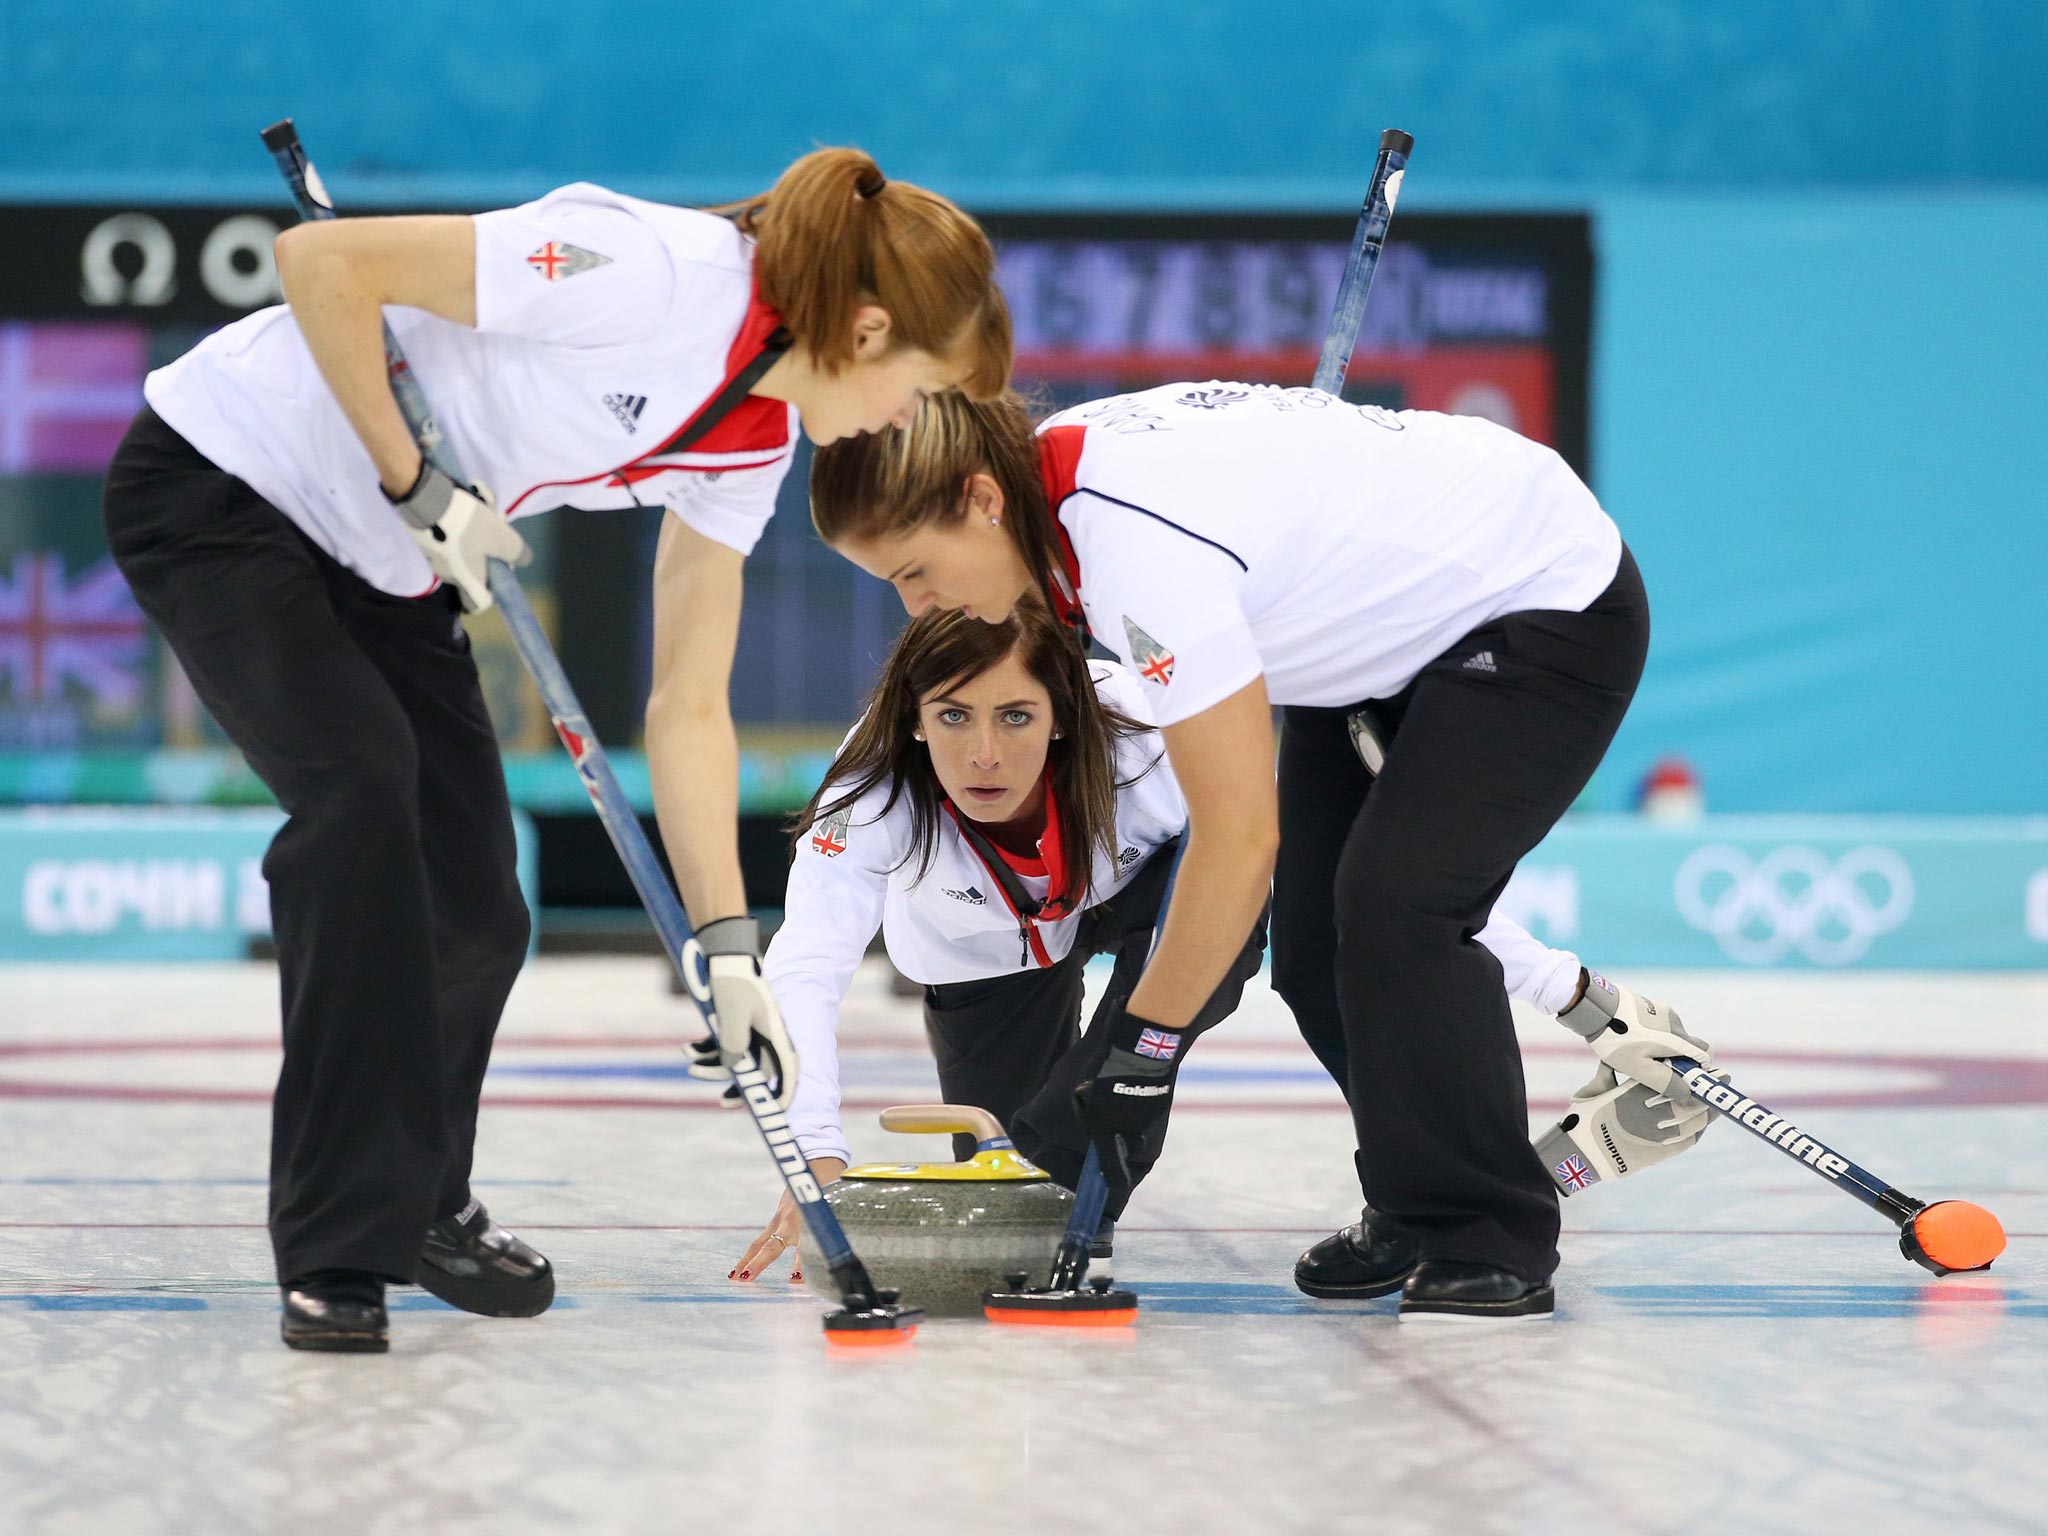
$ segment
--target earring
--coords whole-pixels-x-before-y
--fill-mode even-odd
[[[926,738],[922,732],[913,732],[914,740],[920,742],[924,742]]]
[[[995,527],[999,526],[999,518],[993,516],[989,518],[989,524],[991,527]]]
[[[1052,739],[1056,740],[1063,739],[1065,733],[1060,730],[1055,730],[1052,734]]]

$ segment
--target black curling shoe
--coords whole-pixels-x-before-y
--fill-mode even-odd
[[[1395,1221],[1368,1208],[1362,1209],[1360,1221],[1320,1241],[1298,1258],[1293,1274],[1298,1289],[1312,1297],[1327,1299],[1367,1299],[1386,1295],[1401,1289],[1416,1267],[1420,1253],[1415,1239]]]
[[[374,1276],[350,1272],[322,1271],[284,1285],[280,1332],[284,1343],[292,1349],[323,1352],[388,1352],[388,1317],[383,1301],[383,1282]]]
[[[498,1317],[531,1317],[546,1311],[555,1297],[555,1280],[549,1261],[513,1234],[492,1222],[480,1203],[473,1200],[462,1212],[434,1223],[427,1231],[416,1278],[421,1287],[451,1305],[475,1314]]]
[[[1547,1316],[1553,1312],[1554,1294],[1550,1283],[1532,1283],[1510,1272],[1486,1264],[1446,1259],[1421,1260],[1404,1286],[1399,1312],[1402,1320],[1437,1317],[1466,1318],[1514,1318]]]

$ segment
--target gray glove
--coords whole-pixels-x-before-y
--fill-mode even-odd
[[[1690,1098],[1678,1075],[1666,1063],[1670,1057],[1685,1055],[1710,1068],[1714,1062],[1711,1046],[1686,1031],[1675,1012],[1660,1009],[1655,1003],[1589,970],[1583,999],[1558,1017],[1560,1022],[1586,1040],[1602,1064],[1664,1096]]]
[[[531,562],[532,551],[497,509],[488,489],[461,486],[424,459],[418,479],[403,498],[388,498],[400,512],[409,533],[438,577],[456,589],[467,612],[487,611],[494,603],[488,589],[488,561],[495,558],[516,569]]]
[[[798,1056],[788,1037],[774,996],[761,971],[759,923],[751,917],[737,916],[708,923],[695,935],[706,961],[714,1011],[717,1046],[721,1062],[729,1073],[743,1054],[751,1052],[774,1091],[778,1107],[786,1111],[794,1095],[798,1074]]]
[[[1595,1183],[1627,1177],[1679,1154],[1698,1141],[1712,1115],[1687,1092],[1675,1100],[1653,1092],[1642,1084],[1618,1079],[1613,1069],[1602,1064],[1591,1080],[1574,1093],[1569,1113],[1536,1140],[1535,1148],[1562,1193],[1568,1196]]]

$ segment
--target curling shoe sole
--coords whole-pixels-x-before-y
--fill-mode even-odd
[[[384,1353],[389,1351],[388,1316],[384,1305],[330,1299],[311,1292],[286,1288],[279,1330],[284,1345],[300,1351],[350,1353]]]
[[[1534,1283],[1494,1266],[1461,1261],[1429,1259],[1421,1262],[1404,1287],[1398,1316],[1402,1322],[1465,1321],[1475,1319],[1518,1319],[1550,1317],[1554,1310],[1554,1288],[1548,1283]]]

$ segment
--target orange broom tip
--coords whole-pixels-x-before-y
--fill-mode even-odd
[[[1921,1210],[1912,1220],[1915,1239],[1928,1257],[1950,1271],[1985,1269],[2005,1250],[2007,1239],[2001,1224],[1990,1211],[1969,1201],[1939,1201]]]
[[[915,1326],[898,1328],[846,1331],[827,1329],[824,1334],[827,1343],[835,1347],[848,1349],[867,1348],[885,1348],[907,1343],[915,1337],[917,1330]]]
[[[1042,1326],[1104,1328],[1131,1326],[1137,1317],[1137,1309],[1067,1311],[985,1307],[984,1314],[987,1320],[997,1323]]]

